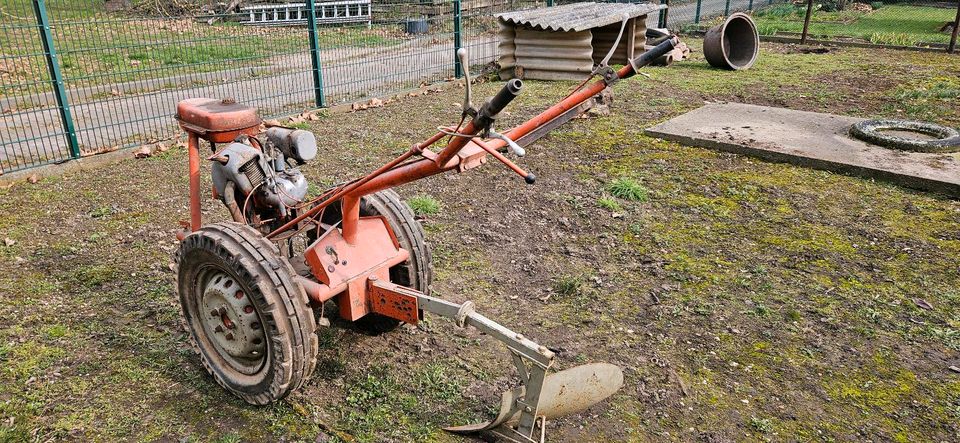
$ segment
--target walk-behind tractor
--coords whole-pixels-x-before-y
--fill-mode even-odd
[[[261,121],[254,109],[229,100],[191,99],[179,102],[176,119],[188,135],[190,200],[190,222],[185,222],[176,259],[177,287],[186,325],[204,365],[220,385],[251,404],[263,405],[279,399],[302,386],[314,370],[318,351],[315,313],[333,299],[342,319],[356,323],[358,328],[384,334],[402,323],[417,324],[427,312],[453,319],[458,327],[472,326],[505,344],[511,354],[522,386],[503,395],[500,413],[490,422],[447,429],[459,433],[484,433],[509,441],[528,442],[542,440],[546,420],[581,411],[618,391],[624,379],[620,368],[606,363],[587,364],[548,375],[554,352],[476,312],[473,302],[457,303],[429,296],[432,277],[431,254],[422,228],[411,211],[391,188],[448,171],[462,172],[484,164],[490,155],[533,184],[535,177],[505,157],[501,151],[524,155],[516,140],[528,142],[564,121],[614,82],[635,75],[636,69],[672,50],[677,40],[673,37],[640,56],[618,71],[603,65],[593,72],[601,78],[593,83],[584,82],[566,98],[530,120],[501,134],[493,128],[498,115],[522,90],[522,80],[510,80],[495,97],[476,108],[471,100],[469,74],[460,125],[440,128],[436,134],[366,176],[337,185],[315,198],[307,199],[307,181],[296,167],[316,156],[317,142],[311,132],[274,126],[260,136]],[[214,198],[221,200],[234,221],[205,225],[201,224],[200,139],[210,142]],[[470,66],[463,50],[458,54],[464,67]],[[429,148],[444,140],[446,145],[435,151]]]

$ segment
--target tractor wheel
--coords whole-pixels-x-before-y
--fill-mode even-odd
[[[410,257],[406,262],[396,265],[390,269],[390,279],[394,283],[412,288],[429,295],[433,277],[433,269],[431,252],[422,227],[416,219],[412,210],[403,202],[395,191],[387,189],[361,198],[360,211],[361,216],[384,216],[395,233],[401,247],[409,251]],[[394,330],[400,325],[400,321],[378,314],[368,314],[355,322],[358,328],[369,333],[380,334]],[[328,207],[328,212],[324,217],[324,222],[333,225],[342,219],[339,205],[335,204]]]
[[[261,405],[280,399],[301,386],[314,370],[318,348],[315,321],[304,290],[292,277],[296,274],[287,259],[281,256],[273,244],[251,227],[233,221],[205,226],[185,238],[176,256],[177,286],[185,323],[202,363],[220,385],[249,403]]]

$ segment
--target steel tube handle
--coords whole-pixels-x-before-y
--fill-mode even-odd
[[[488,103],[486,107],[486,112],[489,117],[494,117],[498,114],[514,99],[518,96],[521,91],[522,85],[522,81],[519,79],[510,79],[503,87]]]
[[[634,70],[634,73],[638,72],[640,68],[649,64],[673,50],[680,40],[675,36],[672,36],[659,44],[630,61],[630,63]]]

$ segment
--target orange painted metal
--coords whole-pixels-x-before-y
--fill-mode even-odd
[[[418,322],[417,291],[389,282],[389,268],[408,260],[409,252],[401,248],[387,221],[381,217],[359,217],[360,199],[366,195],[452,170],[464,171],[484,164],[488,155],[492,155],[522,176],[527,176],[526,171],[511,162],[497,151],[507,144],[501,140],[483,141],[476,136],[482,129],[471,121],[455,132],[475,137],[452,136],[440,152],[434,153],[427,148],[447,136],[452,127],[440,132],[364,177],[331,190],[309,203],[311,208],[267,235],[269,239],[298,226],[304,220],[315,217],[331,204],[340,203],[343,216],[340,229],[330,229],[305,250],[304,257],[317,281],[297,276],[312,302],[320,303],[336,297],[342,319],[353,321],[373,312],[411,323]],[[191,229],[196,230],[200,225],[199,184],[199,138],[215,142],[230,141],[238,135],[252,131],[252,127],[240,128],[244,124],[259,123],[259,118],[251,118],[248,111],[232,103],[193,102],[185,101],[178,106],[178,121],[190,136]],[[506,132],[514,141],[598,94],[608,85],[602,81],[598,81],[581,89],[524,123]],[[617,73],[622,78],[633,76],[633,68],[627,65]],[[410,160],[417,153],[422,158]],[[223,113],[214,112],[222,107]]]
[[[190,219],[189,228],[192,233],[201,228],[200,171],[200,138],[213,143],[224,143],[231,142],[241,135],[255,136],[259,131],[261,120],[255,108],[238,104],[231,99],[221,100],[202,98],[185,99],[177,104],[176,119],[183,130],[188,133],[189,192],[190,196]]]
[[[497,149],[482,141],[478,140],[473,140],[473,143],[479,146],[495,158],[503,163],[516,173],[522,177],[528,176],[528,172],[521,168],[501,154]]]
[[[327,287],[326,293],[310,294],[312,299],[319,300],[330,298],[332,294],[336,294],[341,317],[350,321],[358,320],[369,312],[366,279],[371,275],[389,281],[389,268],[405,261],[409,258],[409,252],[401,248],[386,220],[381,217],[362,217],[357,222],[358,233],[363,238],[363,242],[351,243],[346,240],[339,230],[331,229],[309,247],[304,255],[307,263],[318,281]]]
[[[181,126],[186,132],[198,134],[201,138],[216,143],[225,143],[234,141],[239,135],[244,134],[253,136],[258,133],[261,120],[257,113],[256,108],[238,104],[235,100],[229,99],[220,100],[205,98],[193,98],[180,101],[177,106],[176,118]]]
[[[201,223],[200,179],[200,166],[199,143],[198,135],[192,132],[188,135],[189,181],[190,205],[190,228],[192,232],[199,230]]]
[[[375,277],[369,277],[368,282],[368,293],[371,311],[391,318],[415,325],[419,322],[418,291]]]
[[[295,278],[301,285],[304,289],[307,295],[314,304],[319,305],[336,296],[337,294],[331,290],[329,286],[301,276],[296,276]]]

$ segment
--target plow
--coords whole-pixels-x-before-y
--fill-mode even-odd
[[[551,373],[557,356],[549,348],[481,314],[473,302],[458,303],[431,296],[433,266],[428,242],[418,220],[392,188],[440,174],[464,172],[496,159],[531,185],[537,178],[507,156],[523,157],[526,145],[571,118],[571,114],[618,81],[634,76],[644,66],[672,51],[679,40],[671,36],[618,70],[602,65],[564,99],[513,129],[498,131],[495,127],[498,115],[524,90],[520,79],[509,80],[495,96],[475,106],[468,72],[459,124],[439,127],[435,134],[368,174],[336,185],[308,199],[308,181],[297,168],[317,156],[317,140],[310,131],[274,126],[263,132],[257,110],[231,100],[189,99],[177,104],[177,122],[188,135],[190,220],[185,222],[176,256],[176,285],[185,324],[202,363],[219,385],[250,404],[262,405],[274,402],[302,387],[314,372],[318,351],[317,323],[328,300],[334,302],[340,318],[376,335],[384,335],[404,323],[416,325],[428,314],[449,318],[459,328],[473,327],[506,346],[520,385],[502,395],[498,414],[488,422],[444,428],[451,432],[513,442],[545,441],[546,421],[585,410],[616,393],[624,383],[621,369],[609,363],[592,363]],[[201,217],[201,159],[209,161],[213,198],[223,202],[232,221],[204,224]],[[463,67],[470,67],[465,50],[458,52]],[[201,141],[209,142],[210,155],[201,155]]]

